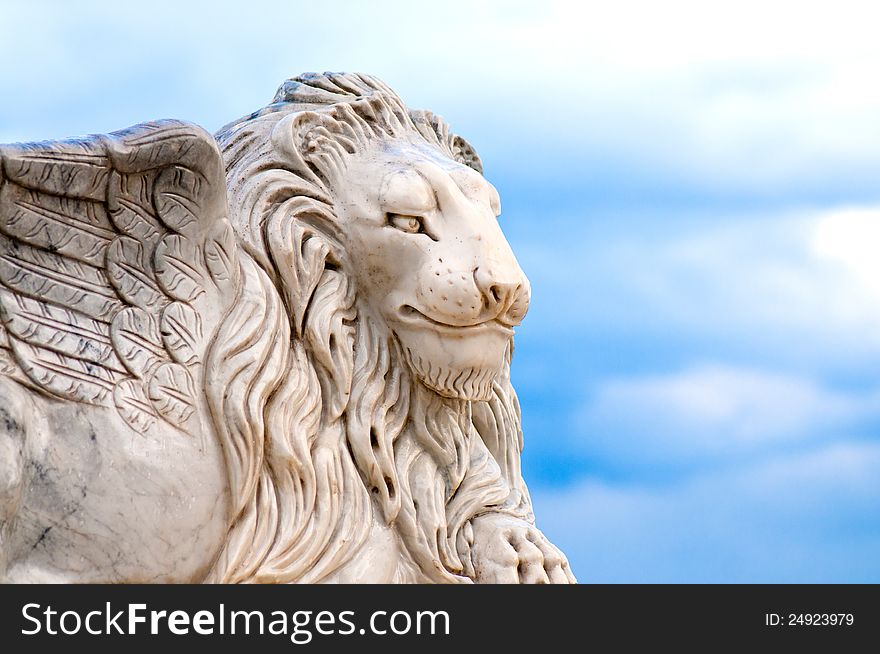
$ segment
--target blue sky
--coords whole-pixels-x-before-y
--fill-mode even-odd
[[[869,3],[843,1],[821,8],[794,2],[740,2],[724,7],[702,2],[531,3],[285,2],[150,2],[149,7],[110,2],[55,3],[0,1],[0,142],[61,137],[112,130],[152,118],[181,117],[213,129],[266,103],[284,77],[310,70],[358,70],[379,75],[415,107],[432,108],[475,145],[503,200],[502,225],[532,282],[535,301],[518,335],[513,375],[523,404],[526,445],[524,465],[541,527],[566,550],[580,579],[590,582],[837,582],[880,581],[880,255],[880,108],[878,11]]]

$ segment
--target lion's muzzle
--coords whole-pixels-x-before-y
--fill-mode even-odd
[[[415,308],[435,322],[456,327],[467,327],[495,321],[509,327],[519,326],[527,312],[530,299],[530,284],[512,254],[508,256],[478,257],[459,265],[439,257],[422,273],[422,282],[416,291],[420,306]],[[505,250],[510,247],[504,242]]]

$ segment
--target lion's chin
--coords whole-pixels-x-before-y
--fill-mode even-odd
[[[429,389],[444,397],[472,401],[486,401],[492,398],[494,383],[501,373],[512,336],[512,330],[496,323],[463,328],[443,327],[418,321],[413,323],[390,323],[404,359],[414,377]]]
[[[440,395],[447,398],[471,401],[488,401],[492,396],[492,385],[500,373],[500,368],[470,367],[457,368],[441,364],[423,357],[406,347],[405,352],[405,358],[410,369],[415,377],[428,388]]]

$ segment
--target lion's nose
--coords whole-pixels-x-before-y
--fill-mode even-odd
[[[522,321],[528,309],[530,290],[528,282],[524,275],[506,276],[501,275],[490,266],[478,266],[474,271],[474,279],[481,296],[485,312],[501,321],[512,326],[518,325]]]
[[[511,327],[519,324],[527,312],[530,295],[530,285],[518,266],[483,264],[468,271],[460,269],[435,267],[427,269],[424,281],[418,288],[419,310],[438,322],[458,326],[470,326],[493,320],[497,320]]]

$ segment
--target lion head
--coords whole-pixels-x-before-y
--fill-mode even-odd
[[[230,210],[246,256],[244,282],[209,352],[206,397],[224,448],[236,501],[230,537],[210,576],[215,581],[319,581],[355,557],[372,524],[379,523],[397,534],[410,562],[395,573],[400,580],[468,581],[467,521],[488,510],[531,516],[528,496],[519,473],[520,431],[518,406],[508,378],[513,329],[523,319],[529,304],[529,285],[498,225],[499,195],[483,177],[480,160],[470,145],[430,112],[410,111],[384,83],[363,74],[306,74],[283,83],[272,104],[222,129],[216,136],[226,163]]]

